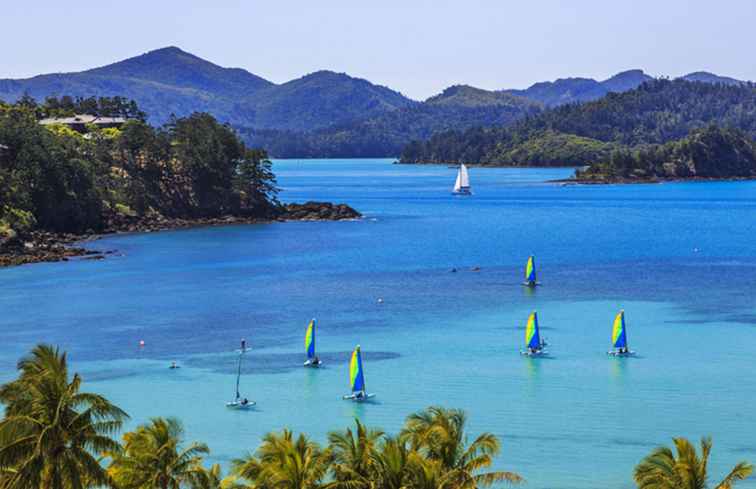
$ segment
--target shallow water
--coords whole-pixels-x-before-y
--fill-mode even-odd
[[[40,340],[63,346],[91,389],[106,394],[132,415],[131,426],[152,416],[178,416],[184,421],[189,438],[209,442],[214,460],[226,462],[256,447],[263,433],[285,427],[308,432],[322,441],[329,430],[346,427],[354,417],[394,432],[408,413],[435,403],[468,410],[471,433],[487,430],[502,436],[503,450],[496,466],[520,472],[534,488],[632,487],[632,467],[651,449],[675,436],[714,436],[714,475],[742,459],[756,460],[752,413],[756,400],[752,346],[756,344],[756,250],[756,182],[740,182],[615,186],[562,186],[547,182],[571,174],[567,169],[470,169],[475,196],[464,198],[450,196],[455,170],[440,166],[396,166],[385,160],[278,161],[275,165],[284,200],[328,200],[350,203],[367,216],[357,222],[299,223],[220,227],[104,238],[90,246],[120,252],[106,260],[34,265],[0,271],[0,380],[12,378],[14,362]],[[346,361],[353,345],[362,344],[368,390],[377,393],[375,404],[357,405],[339,400],[347,388]],[[241,390],[260,403],[252,412],[228,412],[222,404],[234,394],[235,348],[242,336],[254,347],[244,367]],[[527,359],[519,355],[526,316],[537,309],[544,335],[550,341],[551,358]],[[640,356],[629,359],[606,358],[612,319],[620,307],[627,311],[629,341]],[[301,368],[304,329],[310,317],[319,318],[318,349],[327,366],[317,372]],[[543,286],[532,293],[519,285],[527,255],[536,255]],[[173,358],[183,365],[179,370],[166,369]]]

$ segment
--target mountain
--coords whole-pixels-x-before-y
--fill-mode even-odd
[[[597,100],[581,104],[564,105],[550,109],[505,128],[480,128],[436,134],[427,141],[411,143],[402,152],[402,162],[460,162],[507,165],[583,165],[605,160],[614,151],[625,148],[639,148],[666,143],[684,138],[696,130],[711,125],[740,130],[749,138],[756,141],[756,85],[748,83],[733,85],[661,79],[647,82],[632,90],[621,93],[610,93]]]
[[[275,157],[385,157],[398,155],[406,144],[415,139],[425,139],[440,131],[463,130],[478,126],[505,126],[525,117],[539,113],[543,109],[540,104],[508,93],[488,91],[468,86],[453,86],[423,102],[413,104],[397,110],[387,110],[374,115],[355,119],[308,132],[265,130],[250,128],[239,129],[245,140],[252,145],[264,147]]]
[[[224,68],[175,47],[168,47],[102,67],[85,71],[81,74],[99,77],[148,81],[157,85],[197,90],[225,97],[246,96],[260,89],[270,87],[274,84],[258,76],[239,68]]]
[[[150,123],[159,124],[166,122],[172,114],[183,116],[196,111],[209,112],[219,119],[232,125],[270,127],[286,129],[312,129],[326,126],[359,116],[366,116],[411,105],[413,101],[392,90],[344,74],[322,71],[279,85],[273,83],[242,69],[221,67],[175,47],[168,47],[98,68],[76,73],[47,74],[21,80],[0,79],[0,100],[15,101],[26,93],[39,100],[49,96],[119,96],[134,99],[149,116]]]
[[[549,107],[571,103],[589,101],[598,99],[610,92],[621,92],[635,88],[644,82],[653,79],[641,70],[629,70],[617,74],[607,80],[599,81],[589,78],[570,78],[558,79],[553,82],[543,82],[537,83],[524,90],[507,90],[508,93],[540,102]]]
[[[746,82],[729,77],[721,76],[705,71],[699,71],[685,75],[679,78],[689,81],[693,81],[709,83],[719,83],[727,85],[742,85]]]
[[[351,77],[343,73],[337,73],[330,71],[319,71],[286,83],[272,86],[253,94],[245,100],[245,104],[255,109],[251,119],[244,125],[266,129],[305,130],[316,129],[358,118],[379,114],[414,105],[416,103],[397,92],[382,86],[375,85],[365,80]]]
[[[435,106],[460,107],[472,108],[477,107],[488,107],[499,106],[503,107],[528,105],[535,106],[540,104],[536,102],[532,102],[528,103],[528,99],[514,95],[505,91],[492,91],[481,89],[467,85],[456,85],[447,88],[440,94],[428,98],[424,103]]]

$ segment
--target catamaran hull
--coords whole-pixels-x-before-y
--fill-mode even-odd
[[[312,360],[308,360],[304,362],[303,366],[305,367],[314,368],[318,368],[322,365],[322,361],[314,362],[310,361]]]
[[[376,394],[367,394],[359,396],[355,394],[350,394],[352,395],[347,395],[343,396],[344,401],[345,400],[350,400],[354,402],[363,402],[376,396],[374,395]]]
[[[633,351],[623,352],[613,351],[609,351],[608,350],[607,355],[615,357],[626,357],[635,356],[637,352]]]
[[[461,189],[452,192],[452,195],[459,196],[470,196],[472,195],[472,191],[468,189]]]
[[[545,356],[549,353],[545,350],[541,350],[533,352],[529,351],[520,351],[520,354],[524,356],[533,357],[538,357]]]
[[[530,282],[526,281],[522,283],[522,285],[527,287],[534,288],[541,285],[541,283],[539,282]]]
[[[226,407],[230,409],[240,410],[244,410],[249,409],[255,406],[256,402],[252,401],[246,402],[248,403],[243,403],[235,401],[230,402],[226,403]]]

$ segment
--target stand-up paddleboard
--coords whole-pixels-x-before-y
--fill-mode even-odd
[[[375,394],[371,394],[366,391],[361,353],[359,344],[357,345],[352,354],[350,362],[350,371],[349,369],[351,394],[345,395],[344,394],[343,399],[358,402],[362,402],[374,397],[375,397]]]
[[[607,352],[608,355],[618,357],[626,357],[635,355],[634,351],[629,350],[627,338],[627,328],[624,310],[621,310],[615,318],[612,331],[612,345],[613,349]]]
[[[458,170],[457,176],[455,182],[452,194],[455,195],[472,195],[468,171],[467,167],[463,164],[461,164]]]
[[[305,367],[316,368],[322,365],[322,361],[315,355],[315,337],[316,319],[313,318],[309,323],[306,330],[305,339],[305,348],[307,360],[303,363]]]
[[[539,327],[537,312],[534,311],[529,315],[525,330],[525,350],[521,350],[521,354],[526,356],[533,357],[544,356],[548,353],[545,349],[546,343],[541,337]]]
[[[243,338],[241,341],[241,347],[238,351],[239,355],[237,370],[236,388],[234,400],[226,403],[227,408],[241,410],[252,408],[256,403],[240,395],[240,378],[242,361],[243,355],[249,350],[246,346],[246,342]]]
[[[541,284],[537,280],[536,267],[535,263],[534,256],[530,256],[527,261],[525,268],[525,280],[522,285],[533,288]]]

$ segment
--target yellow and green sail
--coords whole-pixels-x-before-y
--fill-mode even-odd
[[[525,335],[525,339],[526,347],[532,349],[536,349],[541,348],[541,341],[538,323],[538,318],[536,312],[532,312],[528,318],[526,326]]]
[[[360,346],[357,345],[352,354],[350,364],[350,384],[352,392],[356,392],[365,391],[365,385],[363,372],[363,368],[360,350]]]
[[[309,323],[307,327],[305,338],[305,346],[306,354],[308,359],[313,359],[315,356],[315,319],[312,319]]]
[[[624,310],[621,310],[617,315],[614,321],[612,333],[612,344],[614,348],[627,348],[627,337]]]
[[[533,256],[530,256],[527,261],[525,269],[525,279],[526,283],[534,285],[536,282],[536,268],[534,258]]]

